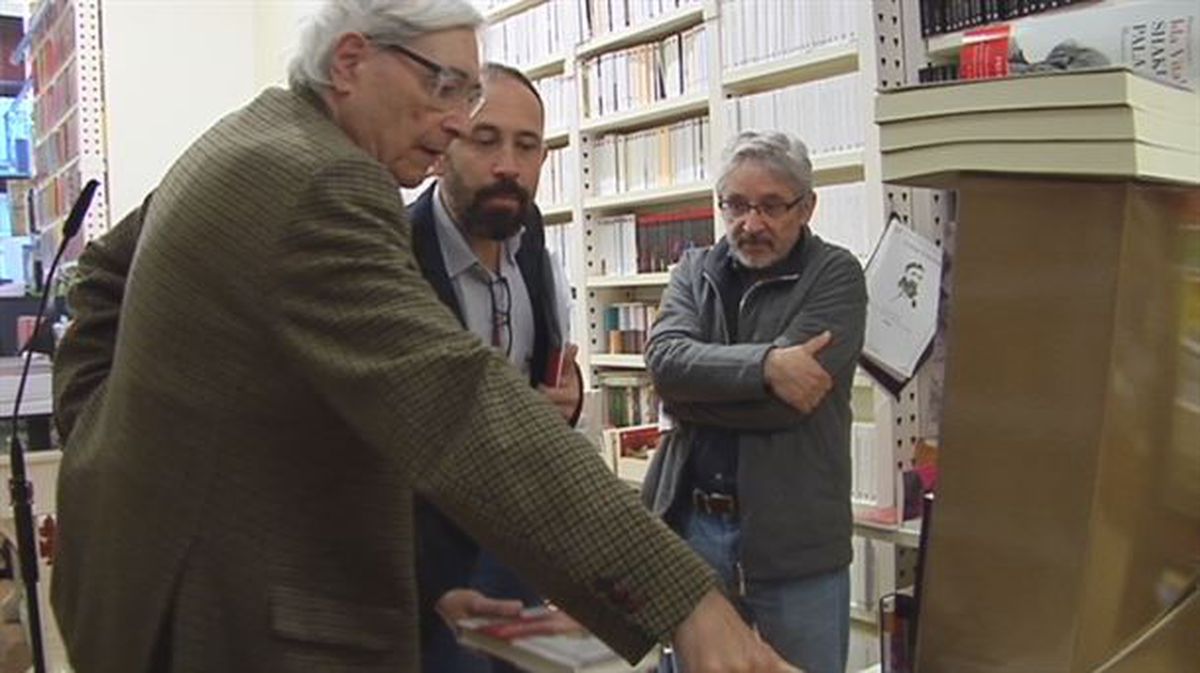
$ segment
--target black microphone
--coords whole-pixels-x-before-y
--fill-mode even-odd
[[[41,625],[40,607],[37,590],[38,576],[38,560],[32,511],[32,485],[27,481],[23,447],[19,439],[18,426],[21,404],[30,368],[32,353],[31,346],[34,340],[32,336],[21,349],[24,361],[11,416],[11,430],[10,453],[11,475],[9,484],[10,496],[18,542],[18,556],[27,605],[33,664],[36,673],[45,673],[46,667]],[[47,274],[31,335],[36,335],[43,319],[56,269],[69,243],[78,232],[99,185],[98,180],[88,180],[62,226],[63,236]]]

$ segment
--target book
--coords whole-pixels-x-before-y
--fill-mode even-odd
[[[1058,73],[1033,74],[1010,78],[945,82],[913,85],[892,90],[876,98],[876,120],[880,125],[911,119],[1006,110],[1039,110],[1057,108],[1080,108],[1104,106],[1130,106],[1182,121],[1194,123],[1197,106],[1196,94],[1184,88],[1157,82],[1120,67]]]
[[[532,673],[641,673],[650,671],[658,659],[653,652],[636,665],[630,665],[597,637],[585,632],[509,637],[527,631],[529,622],[544,618],[544,614],[539,610],[511,619],[469,619],[459,621],[459,643],[490,656],[503,660]]]
[[[868,298],[866,333],[860,365],[894,395],[913,377],[923,358],[927,356],[937,329],[938,303],[940,299],[942,256],[939,248],[893,217],[884,232],[865,270]]]

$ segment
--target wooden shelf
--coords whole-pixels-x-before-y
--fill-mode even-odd
[[[506,19],[543,4],[547,0],[507,0],[483,12],[483,17],[486,24],[493,24]]]
[[[643,354],[594,354],[590,356],[590,366],[595,367],[606,367],[636,369],[645,369],[645,363]]]
[[[562,74],[565,70],[566,57],[562,54],[557,54],[535,62],[521,68],[522,71],[529,79],[534,80],[545,77]]]
[[[618,130],[632,130],[677,120],[682,118],[696,116],[701,112],[707,112],[709,103],[707,92],[694,92],[683,96],[658,102],[632,110],[604,116],[600,118],[584,118],[581,123],[581,130],[585,132],[600,133]]]
[[[670,186],[620,194],[585,198],[583,206],[588,210],[605,210],[628,209],[647,206],[660,205],[701,199],[711,195],[712,186],[707,183],[690,183],[692,184]]]
[[[576,55],[581,60],[605,52],[650,41],[691,27],[703,21],[703,4],[697,3],[696,5],[687,7],[655,17],[644,24],[601,36],[583,43],[577,48]]]
[[[645,273],[627,276],[591,276],[587,278],[586,284],[588,288],[610,288],[666,286],[670,281],[670,272],[659,272],[657,273]]]
[[[853,43],[844,43],[824,46],[771,61],[742,66],[725,72],[723,79],[723,90],[726,95],[743,95],[776,89],[853,72],[858,69],[858,56],[857,45]]]

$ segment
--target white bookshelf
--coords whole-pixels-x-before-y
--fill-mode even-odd
[[[589,40],[578,46],[575,54],[577,59],[584,59],[605,52],[650,41],[693,26],[701,22],[704,16],[705,8],[703,4],[696,4],[663,14],[648,21],[643,25],[611,33]]]
[[[591,365],[595,367],[607,367],[627,369],[645,369],[645,363],[644,356],[640,354],[616,354],[596,353],[591,356]]]
[[[575,207],[572,203],[558,203],[556,204],[551,204],[541,208],[541,212],[544,220],[555,223],[570,219]]]
[[[570,134],[570,128],[556,128],[547,130],[544,136],[544,141],[547,146],[552,149],[562,147],[569,144]]]
[[[652,287],[662,287],[669,283],[670,275],[667,271],[657,273],[647,273],[625,276],[590,276],[587,280],[587,288],[594,288]]]
[[[555,54],[522,67],[522,71],[531,79],[539,79],[544,77],[556,75],[564,73],[566,68],[566,56],[562,54]]]
[[[581,121],[580,126],[581,131],[596,134],[621,130],[640,128],[665,123],[709,111],[709,98],[707,93],[697,91],[678,98],[661,101],[638,109],[596,118],[587,118]]]
[[[496,3],[490,8],[483,11],[485,22],[490,23],[495,23],[543,4],[547,0],[507,0],[502,2]]]
[[[779,59],[739,67],[723,73],[722,83],[726,95],[742,95],[761,92],[853,72],[859,69],[859,47],[857,43],[831,45],[798,53]]]
[[[597,211],[614,210],[627,210],[647,206],[653,206],[677,203],[702,199],[712,194],[712,187],[707,183],[690,183],[692,184],[676,185],[603,196],[589,196],[584,198],[583,209]]]

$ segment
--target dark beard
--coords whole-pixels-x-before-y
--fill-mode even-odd
[[[502,180],[478,190],[465,212],[465,226],[469,234],[480,237],[498,241],[506,240],[520,231],[531,202],[530,193],[512,180]],[[516,199],[519,207],[514,211],[503,209],[488,209],[485,204],[491,199],[498,196],[510,196]]]

